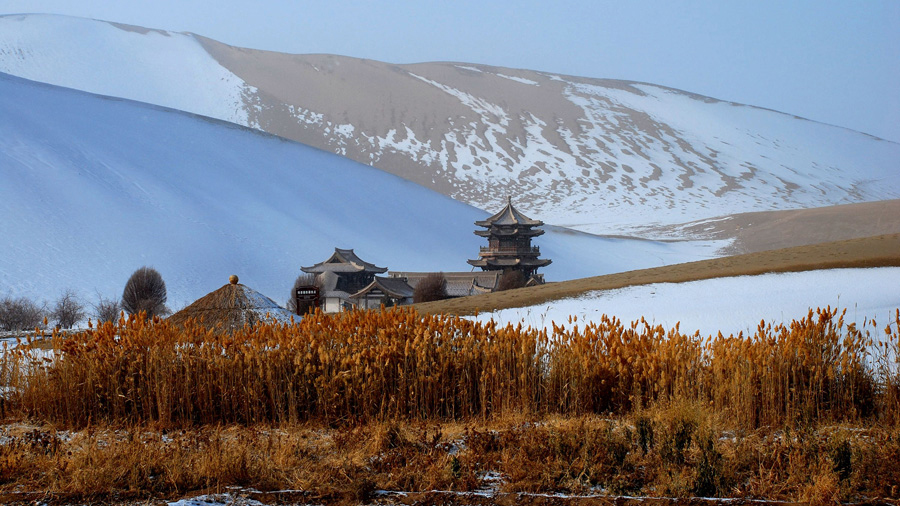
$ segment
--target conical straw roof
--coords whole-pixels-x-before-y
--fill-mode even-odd
[[[264,295],[238,282],[237,276],[231,276],[230,283],[202,297],[183,309],[172,315],[168,320],[173,323],[183,325],[191,318],[206,328],[229,333],[246,325],[254,325],[260,323],[290,323],[292,316],[299,322],[299,318]]]

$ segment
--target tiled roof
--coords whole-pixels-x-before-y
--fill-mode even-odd
[[[518,225],[527,227],[534,226],[539,226],[544,225],[542,221],[529,218],[514,208],[511,202],[511,197],[508,197],[508,203],[502,210],[489,218],[485,220],[475,222],[477,226],[489,227],[493,225],[498,226],[513,226]]]
[[[334,252],[327,260],[308,267],[300,267],[303,272],[319,274],[326,272],[366,272],[383,273],[387,271],[387,267],[378,267],[371,263],[364,261],[357,256],[353,249],[345,249],[335,248]]]
[[[466,260],[471,265],[477,267],[493,266],[500,267],[513,267],[517,266],[534,267],[542,267],[550,264],[553,262],[549,259],[527,258],[482,258],[475,260]]]
[[[351,298],[358,298],[362,297],[376,288],[387,295],[391,297],[400,299],[413,297],[414,289],[401,278],[383,277],[376,276],[373,282],[355,294],[351,295]]]
[[[525,227],[517,227],[513,228],[492,226],[485,230],[476,230],[474,234],[482,237],[503,236],[521,236],[534,237],[542,235],[546,232],[542,229]]]

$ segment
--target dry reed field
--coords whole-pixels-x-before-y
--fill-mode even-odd
[[[702,337],[639,322],[626,325],[614,318],[554,332],[476,323],[453,316],[423,315],[409,309],[309,315],[297,324],[248,326],[230,335],[218,334],[192,322],[180,327],[164,320],[121,319],[65,338],[53,336],[51,355],[31,353],[25,346],[3,352],[0,369],[4,393],[0,414],[7,423],[0,446],[0,491],[47,490],[64,497],[157,497],[230,486],[302,491],[303,500],[352,503],[373,501],[375,490],[423,492],[433,489],[470,492],[489,487],[497,494],[553,493],[687,497],[696,496],[757,498],[824,503],[898,497],[900,470],[900,310],[891,322],[868,322],[863,329],[845,324],[838,310],[823,308],[790,325],[759,327],[754,335]]]

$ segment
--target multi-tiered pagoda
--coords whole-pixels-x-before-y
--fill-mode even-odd
[[[487,230],[476,230],[474,234],[488,238],[488,246],[480,248],[479,258],[475,260],[467,260],[469,264],[484,270],[521,271],[526,280],[533,278],[538,268],[549,265],[551,260],[538,258],[540,254],[539,247],[530,245],[532,238],[543,234],[544,230],[537,228],[543,225],[542,221],[528,218],[513,207],[510,197],[508,203],[501,211],[486,220],[474,222]]]

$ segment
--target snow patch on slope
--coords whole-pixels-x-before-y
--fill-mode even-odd
[[[539,82],[524,78],[497,73],[496,76],[507,79],[521,83],[531,85],[539,85]]]

